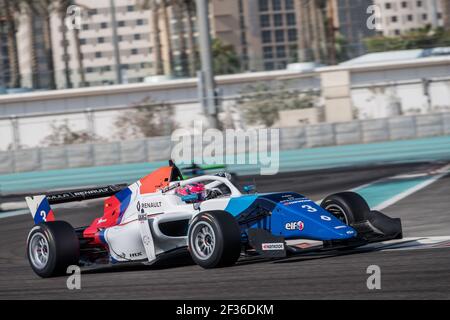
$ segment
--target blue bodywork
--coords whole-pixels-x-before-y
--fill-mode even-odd
[[[335,240],[347,239],[356,237],[357,233],[353,228],[345,224],[311,200],[302,195],[292,192],[286,192],[284,193],[273,193],[265,194],[245,195],[235,198],[231,198],[225,210],[231,214],[236,218],[244,232],[249,228],[261,228],[266,230],[277,236],[281,236],[287,239]]]

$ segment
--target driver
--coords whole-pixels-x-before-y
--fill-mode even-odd
[[[197,197],[196,199],[187,201],[185,202],[189,203],[195,203],[215,198],[221,195],[222,193],[219,189],[215,188],[211,190],[206,189],[204,184],[200,183],[192,183],[179,188],[175,189],[175,194],[180,197],[186,196],[189,195],[196,195]]]

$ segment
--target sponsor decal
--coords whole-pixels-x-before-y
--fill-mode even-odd
[[[351,230],[350,230],[345,233],[349,234],[353,234],[355,232]]]
[[[142,202],[138,201],[136,207],[139,212],[144,209],[157,208],[161,207],[161,201],[155,202],[145,203],[147,202]]]
[[[161,190],[162,193],[164,193],[174,189],[180,186],[180,183],[174,183],[173,185],[165,187],[162,189]]]
[[[130,253],[130,255],[129,255],[131,258],[138,257],[142,256],[144,254],[142,252],[138,252],[136,253]]]
[[[321,220],[327,221],[331,221],[332,220],[331,217],[323,215],[320,216]]]
[[[104,188],[100,188],[88,190],[84,190],[68,192],[52,195],[48,195],[47,198],[50,201],[56,201],[56,200],[60,201],[65,199],[77,197],[81,197],[101,195],[112,190],[108,187],[102,187]]]
[[[285,229],[288,230],[292,231],[294,230],[298,230],[302,231],[304,228],[304,222],[302,221],[298,221],[294,222],[290,222],[285,224]]]
[[[278,250],[284,250],[284,243],[262,243],[262,249],[263,251]]]
[[[143,242],[145,245],[149,245],[151,241],[149,235],[148,237],[147,235],[143,237]]]
[[[308,202],[312,202],[312,200],[305,198],[294,198],[293,197],[283,200],[281,200],[280,203],[286,206],[291,205]]]
[[[107,219],[100,218],[97,222],[97,224],[101,224],[102,223],[107,222]]]

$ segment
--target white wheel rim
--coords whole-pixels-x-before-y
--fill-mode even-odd
[[[206,260],[211,257],[214,251],[216,242],[214,231],[211,225],[207,222],[201,221],[194,226],[192,237],[192,248],[196,257],[202,260]]]
[[[42,233],[39,232],[34,234],[30,240],[29,251],[29,255],[31,262],[35,268],[40,269],[40,270],[45,268],[49,259],[49,247],[48,242],[46,238]]]

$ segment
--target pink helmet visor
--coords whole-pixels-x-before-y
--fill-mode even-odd
[[[196,194],[201,193],[206,190],[205,189],[204,185],[199,183],[193,183],[195,184],[190,184],[183,187],[180,187],[176,189],[176,194],[180,195],[178,196],[183,196],[191,194]]]

